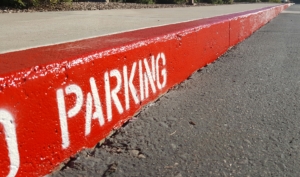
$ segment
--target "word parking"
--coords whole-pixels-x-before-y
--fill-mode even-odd
[[[112,121],[114,119],[113,108],[120,115],[129,110],[132,104],[139,104],[146,99],[152,94],[154,94],[165,87],[167,82],[166,57],[164,53],[159,53],[156,57],[152,55],[148,58],[136,61],[128,65],[123,65],[122,69],[112,69],[105,72],[102,78],[89,77],[89,91],[84,90],[78,85],[74,83],[66,85],[64,88],[59,88],[56,92],[57,105],[61,131],[62,147],[64,150],[70,146],[70,139],[68,127],[68,119],[76,116],[80,112],[85,112],[85,121],[84,132],[87,137],[91,132],[92,124],[92,119],[98,120],[99,126],[103,126],[108,122]],[[71,95],[75,96],[73,107],[67,110],[66,101],[66,97]],[[97,85],[97,79],[102,79],[103,85]]]

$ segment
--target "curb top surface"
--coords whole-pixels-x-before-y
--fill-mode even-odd
[[[185,8],[173,8],[151,9],[140,9],[134,10],[130,9],[97,11],[77,11],[55,12],[20,13],[12,14],[0,14],[0,22],[1,26],[0,31],[0,39],[5,42],[0,43],[0,53],[8,52],[36,47],[43,46],[95,37],[127,31],[181,22],[204,18],[239,12],[273,6],[278,4],[267,3],[269,4],[244,4],[213,6],[205,6]]]

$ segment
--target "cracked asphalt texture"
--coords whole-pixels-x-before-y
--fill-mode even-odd
[[[166,176],[172,177],[199,176],[288,176],[300,176],[300,74],[300,5],[293,5],[246,40],[234,47],[214,63],[196,72],[188,79],[168,92],[157,101],[142,111],[117,132],[102,145],[90,150],[85,150],[73,157],[63,169],[48,176],[56,177],[81,176]]]

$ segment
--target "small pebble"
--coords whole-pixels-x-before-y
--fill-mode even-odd
[[[145,159],[147,157],[145,155],[141,154],[140,155],[139,153],[138,158],[142,158]]]
[[[139,155],[139,151],[137,150],[129,150],[129,153],[134,156],[137,157]]]

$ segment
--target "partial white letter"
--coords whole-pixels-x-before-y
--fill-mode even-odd
[[[143,75],[142,64],[142,60],[139,60],[139,74],[140,88],[140,99],[141,101],[144,100],[144,84]]]
[[[122,78],[120,73],[118,70],[114,69],[115,70],[110,71],[110,77],[116,77],[117,81],[117,86],[113,89],[110,92],[110,81],[108,76],[108,72],[106,72],[104,78],[105,76],[105,83],[106,99],[107,113],[107,117],[108,121],[111,121],[112,117],[112,108],[111,99],[113,100],[115,105],[116,105],[117,109],[120,114],[123,113],[123,108],[117,95],[118,92],[120,91],[122,82]]]
[[[70,85],[65,88],[66,95],[67,93],[68,95],[72,93],[74,93],[76,96],[76,102],[74,107],[68,111],[68,118],[70,118],[76,115],[80,110],[83,104],[83,95],[82,91],[80,87],[74,84]]]
[[[62,148],[64,149],[68,147],[70,143],[69,140],[69,136],[67,120],[66,110],[65,106],[65,102],[64,98],[63,89],[58,89],[56,93],[57,98],[58,108],[60,123],[61,130],[62,142]]]
[[[118,70],[114,69],[115,70],[110,71],[110,77],[116,77],[117,81],[117,86],[112,90],[111,91],[111,96],[118,110],[118,111],[120,114],[123,113],[123,108],[117,95],[118,92],[120,91],[122,82],[122,78],[120,72]]]
[[[14,121],[12,115],[8,112],[4,110],[0,110],[0,123],[3,124],[5,134],[5,138],[7,145],[8,149],[8,153],[10,161],[10,170],[8,175],[6,176],[9,177],[13,177],[17,174],[20,164],[20,159],[19,155],[17,138],[16,133],[16,129]]]
[[[153,77],[152,72],[154,71],[151,72],[148,64],[147,59],[144,59],[144,63],[146,71],[147,76],[150,83],[151,88],[154,94],[155,92],[156,94],[156,90]]]
[[[103,114],[102,108],[98,91],[95,80],[92,76],[90,79],[90,83],[92,94],[90,93],[87,94],[86,105],[86,111],[85,120],[86,118],[85,127],[85,136],[89,135],[91,131],[91,122],[92,118],[94,119],[98,119],[100,126],[104,125],[105,122]],[[95,111],[92,116],[92,113],[93,104],[94,102],[95,107]]]
[[[67,117],[66,109],[65,105],[65,101],[64,96],[63,89],[58,89],[56,93],[57,98],[58,108],[60,123],[62,139],[62,146],[64,150],[66,148],[70,145],[68,128]],[[66,94],[70,94],[74,93],[76,95],[76,99],[75,106],[68,111],[68,118],[74,117],[80,110],[83,104],[83,95],[82,91],[80,87],[74,84],[67,86],[65,89]]]
[[[164,67],[166,64],[166,59],[164,53],[159,53],[156,59],[156,65],[157,73],[156,71],[157,77],[157,86],[159,89],[163,89],[161,88],[165,87],[167,80],[167,73],[165,67],[163,70],[162,68],[161,75],[163,75],[163,83],[161,83],[159,77],[160,77],[159,74],[160,74],[159,71],[159,59],[162,59],[163,65]]]
[[[138,104],[139,102],[139,100],[137,96],[137,92],[133,84],[133,79],[135,74],[136,66],[136,62],[134,62],[132,66],[132,68],[130,74],[129,80],[128,82],[127,68],[126,64],[123,68],[124,83],[125,105],[126,110],[128,110],[130,108],[129,95],[129,90],[130,89],[131,94],[134,100],[135,104]],[[128,86],[129,88],[128,90]]]
[[[90,93],[87,94],[86,109],[86,114],[85,118],[86,116],[85,129],[85,136],[89,135],[91,131],[91,127],[92,111],[92,97]]]
[[[98,119],[100,126],[104,125],[105,122],[104,119],[102,108],[99,95],[98,92],[98,90],[96,86],[95,80],[93,77],[90,78],[90,82],[93,98],[96,110],[93,114],[93,119],[99,118]]]

